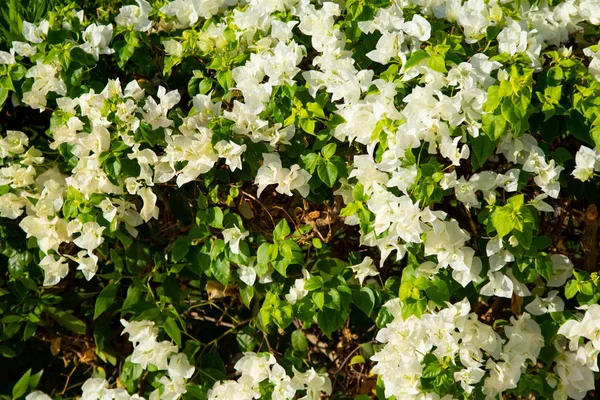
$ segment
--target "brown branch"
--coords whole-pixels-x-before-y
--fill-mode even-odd
[[[76,369],[77,369],[78,365],[79,364],[75,363],[74,367],[68,375],[62,391],[62,392],[59,393],[61,396],[64,395],[67,390],[69,382],[72,376]]]
[[[597,270],[598,246],[597,232],[600,225],[600,221],[598,218],[598,212],[597,208],[593,203],[586,209],[584,221],[584,227],[581,242],[581,247],[584,253],[584,268],[589,272],[593,272]]]

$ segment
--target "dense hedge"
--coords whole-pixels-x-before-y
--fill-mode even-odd
[[[593,396],[600,348],[598,216],[600,119],[600,3],[596,0],[334,0],[184,0],[88,1],[80,5],[59,1],[10,1],[0,12],[0,126],[0,399],[42,400],[80,397],[84,400],[113,399],[332,399],[581,399]]]

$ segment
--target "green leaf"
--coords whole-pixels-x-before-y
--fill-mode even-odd
[[[417,300],[413,298],[408,298],[404,303],[402,310],[402,315],[405,320],[407,318],[414,314],[419,319],[427,307],[427,299],[424,298]]]
[[[324,308],[325,300],[325,296],[324,292],[320,291],[318,292],[314,292],[312,296],[312,299],[317,308],[321,310]]]
[[[123,41],[116,41],[113,45],[115,52],[115,58],[119,67],[119,68],[123,69],[125,65],[134,54],[136,48],[130,44]]]
[[[14,400],[23,397],[27,392],[29,387],[29,383],[31,375],[31,368],[25,372],[17,382],[13,388],[12,393],[12,399]]]
[[[4,77],[0,78],[0,87],[4,88],[10,91],[14,91],[15,89],[12,80],[9,76],[2,76]]]
[[[312,115],[313,116],[320,118],[325,119],[325,115],[323,110],[319,104],[315,102],[310,102],[308,103],[307,104],[307,109]]]
[[[86,324],[74,316],[62,310],[57,309],[54,307],[46,307],[45,309],[49,316],[62,326],[74,332],[82,335],[86,333]]]
[[[257,331],[253,328],[247,325],[236,333],[236,340],[240,351],[244,352],[248,352],[253,351],[259,344],[257,337]]]
[[[406,62],[403,66],[403,69],[406,70],[419,64],[425,59],[429,57],[428,53],[424,50],[419,50],[414,52],[413,52]]]
[[[565,291],[564,291],[566,299],[570,299],[576,296],[579,291],[577,281],[573,279],[571,279],[566,283],[565,287]]]
[[[514,223],[512,217],[512,213],[504,208],[497,209],[492,215],[492,219],[493,225],[496,230],[501,237],[503,237],[513,231],[514,227]]]
[[[493,85],[488,88],[488,97],[486,101],[483,105],[482,110],[487,113],[493,113],[497,110],[500,105],[502,98],[500,94],[500,87],[497,85]]]
[[[546,75],[548,85],[555,86],[561,85],[560,84],[564,77],[564,73],[561,67],[559,66],[556,66],[549,68]]]
[[[254,287],[245,285],[242,284],[240,288],[240,294],[243,304],[248,308],[250,308],[250,304],[252,299],[254,295]]]
[[[590,129],[587,122],[586,118],[578,111],[574,109],[571,109],[569,114],[566,116],[565,120],[568,131],[576,138],[582,141],[591,146],[594,146],[595,144],[590,135]]]
[[[495,143],[486,135],[480,135],[476,138],[472,138],[471,141],[472,147],[471,145],[472,162],[473,170],[475,171],[482,167],[488,159],[493,153],[495,149]]]
[[[321,149],[321,153],[326,160],[328,160],[334,155],[335,155],[337,149],[337,145],[334,143],[329,143]]]
[[[337,289],[333,288],[329,289],[325,294],[325,300],[324,307],[326,307],[337,310],[341,310],[341,299],[340,294]]]
[[[363,287],[359,292],[355,292],[353,300],[357,307],[361,310],[368,316],[370,317],[375,305],[375,295],[372,289],[368,287]]]
[[[269,254],[269,252],[271,244],[267,242],[261,244],[258,249],[257,252],[257,262],[259,266],[267,266],[270,261]]]
[[[584,282],[581,282],[580,287],[580,292],[585,295],[591,296],[594,295],[594,286],[592,282],[588,281]]]
[[[286,302],[282,302],[278,295],[267,291],[267,294],[259,313],[262,324],[268,329],[271,324],[273,323],[281,329],[285,329],[292,322],[293,312],[291,305]]]
[[[29,380],[29,391],[33,391],[38,387],[39,383],[40,380],[43,374],[44,370],[41,370],[36,373],[37,374],[31,375],[31,376]]]
[[[224,285],[228,285],[229,283],[231,273],[230,268],[230,264],[229,260],[224,259],[220,257],[219,258],[212,260],[210,264],[210,270],[213,275],[218,281]]]
[[[437,54],[432,56],[431,56],[428,61],[428,66],[435,71],[444,73],[448,71],[446,69],[444,56],[440,55],[441,54]]]
[[[140,301],[141,301],[142,297],[142,290],[134,284],[133,283],[128,287],[127,291],[127,295],[124,301],[122,309],[127,310],[132,307]]]
[[[96,65],[96,61],[93,56],[85,51],[79,47],[73,47],[70,51],[72,61],[76,62],[84,66],[90,67]]]
[[[553,269],[552,264],[552,259],[548,256],[538,256],[535,260],[535,268],[539,275],[548,281],[552,278],[552,273]],[[518,242],[521,242],[520,238]],[[532,230],[527,230],[530,232]]]
[[[278,272],[285,278],[287,278],[287,267],[290,265],[291,261],[290,263],[291,260],[287,258],[283,258],[274,261],[273,264],[274,269]]]
[[[514,97],[507,97],[502,100],[501,106],[501,111],[502,115],[513,127],[520,126],[523,115],[515,102],[513,101]]]
[[[329,161],[324,162],[320,163],[317,169],[318,175],[321,180],[330,188],[334,186],[337,181],[338,173],[337,167],[333,163]]]
[[[304,353],[308,351],[308,342],[305,335],[303,331],[299,330],[294,330],[296,331],[292,332],[291,339],[292,345],[294,349],[294,350],[299,352]]]
[[[164,322],[163,327],[165,331],[174,342],[180,347],[182,347],[182,342],[181,331],[174,319],[170,317],[167,317]]]
[[[207,221],[208,225],[214,228],[219,229],[223,229],[223,211],[218,207],[212,207],[208,212]]]
[[[323,278],[320,276],[313,276],[307,280],[304,285],[304,289],[310,292],[313,291],[320,289],[324,284]]]
[[[301,159],[303,162],[303,166],[308,172],[312,174],[315,170],[317,167],[320,157],[318,154],[314,153],[308,153],[310,154],[303,155],[302,154]]]
[[[7,89],[0,87],[0,108],[4,104],[8,96],[9,92]]]
[[[208,208],[208,201],[207,197],[204,194],[200,193],[197,200],[197,204],[199,209],[204,210]]]
[[[320,329],[325,333],[328,338],[331,338],[331,334],[336,330],[342,328],[345,322],[347,317],[344,313],[328,308],[324,308],[323,311],[319,312],[317,316],[317,322]]]
[[[300,127],[306,132],[312,135],[316,134],[315,133],[315,121],[311,119],[303,119],[301,120],[300,121]]]
[[[232,76],[232,72],[231,70],[227,70],[227,71],[218,72],[217,75],[217,79],[219,83],[226,91],[228,90],[235,85],[235,83]]]
[[[441,366],[440,363],[435,356],[431,357],[436,359],[429,362],[427,364],[423,371],[422,377],[425,378],[434,378],[440,375],[443,371]]]
[[[125,254],[125,258],[127,270],[133,274],[137,275],[145,268],[148,263],[150,259],[150,252],[149,248],[144,245],[142,241],[136,240],[127,249]]]
[[[273,236],[274,240],[280,241],[281,240],[285,240],[286,237],[290,235],[290,228],[286,219],[282,219],[277,225],[274,230],[273,232]]]
[[[186,257],[189,251],[191,242],[187,236],[183,236],[178,238],[174,244],[171,251],[172,257],[172,262],[177,263]]]
[[[95,304],[94,315],[93,319],[96,319],[114,303],[117,291],[117,284],[114,282],[112,282],[104,288],[99,294]]]
[[[380,74],[380,78],[385,80],[389,82],[393,82],[397,77],[398,76],[399,68],[398,64],[391,64],[386,71]]]
[[[506,119],[497,111],[493,114],[482,114],[482,128],[484,132],[493,142],[497,141],[504,133],[506,130]]]
[[[432,284],[424,290],[428,298],[435,302],[437,304],[441,306],[445,306],[445,304],[450,298],[450,291],[447,284],[443,280],[439,279],[435,279],[430,282]]]
[[[164,143],[165,134],[164,133],[164,129],[160,128],[156,129],[152,129],[152,125],[142,122],[136,133],[139,132],[144,141],[146,141],[149,145],[153,146]]]

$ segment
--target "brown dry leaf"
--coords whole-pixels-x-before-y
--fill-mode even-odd
[[[95,361],[96,359],[95,348],[89,348],[84,351],[82,356],[81,356],[80,360],[82,363],[89,364]]]
[[[51,343],[50,350],[52,355],[55,356],[59,354],[61,350],[61,339],[60,337],[56,337],[52,339],[51,338]]]
[[[308,214],[308,219],[310,220],[314,220],[319,218],[320,216],[320,211],[313,211],[309,213]]]
[[[586,219],[592,221],[592,220],[596,220],[598,217],[598,211],[597,207],[593,204],[590,204],[586,210]]]
[[[363,394],[372,395],[376,393],[375,391],[375,387],[377,382],[377,376],[375,375],[371,372],[369,372],[369,377],[363,380],[362,380],[358,395],[359,394]]]
[[[231,287],[226,287],[218,281],[211,281],[213,280],[207,282],[206,286],[206,290],[210,300],[216,299],[220,299],[226,297],[234,297],[236,294],[236,290]]]
[[[521,315],[521,311],[523,303],[523,298],[513,293],[513,295],[511,299],[511,310],[516,316]]]
[[[318,337],[312,333],[306,333],[306,337],[309,342],[314,345],[318,343]]]

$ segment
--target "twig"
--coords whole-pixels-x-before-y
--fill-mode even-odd
[[[62,391],[63,392],[59,393],[61,396],[64,395],[67,390],[69,382],[71,378],[71,377],[77,368],[79,364],[75,363],[74,367],[68,375]]]
[[[276,225],[273,217],[269,211],[257,198],[250,194],[244,191],[242,191],[243,194],[251,199],[255,201],[266,211],[270,218],[272,222],[274,229]]]

